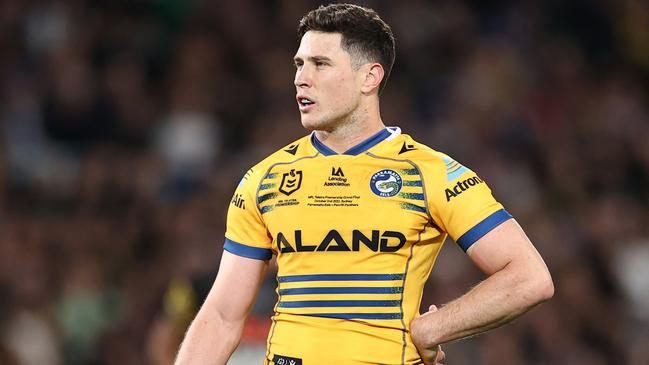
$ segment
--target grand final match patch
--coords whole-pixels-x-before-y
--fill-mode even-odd
[[[302,359],[298,358],[295,358],[281,355],[275,354],[272,360],[274,364],[279,365],[302,365]]]
[[[400,191],[402,187],[403,183],[401,176],[395,171],[390,169],[384,169],[373,174],[370,180],[370,187],[373,193],[381,197],[391,197],[397,195]]]

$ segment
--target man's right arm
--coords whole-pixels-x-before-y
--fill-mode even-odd
[[[217,277],[204,303],[190,326],[182,343],[174,365],[207,364],[225,364],[238,345],[247,315],[253,303],[262,281],[269,261],[246,258],[224,251]]]

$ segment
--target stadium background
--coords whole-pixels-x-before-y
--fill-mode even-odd
[[[3,0],[0,4],[0,364],[169,364],[188,321],[219,262],[225,215],[235,184],[250,165],[303,134],[294,98],[292,56],[297,46],[296,21],[319,1],[193,0],[103,1]],[[384,120],[475,169],[493,188],[496,196],[522,224],[552,270],[556,287],[556,297],[508,327],[445,347],[449,364],[649,364],[649,36],[649,2],[640,0],[510,1],[447,1],[363,1],[390,22],[397,37],[397,61],[381,103]],[[443,303],[455,297],[483,278],[457,246],[447,243],[425,291],[425,303]],[[260,364],[259,354],[275,296],[270,276],[260,294],[234,364]]]

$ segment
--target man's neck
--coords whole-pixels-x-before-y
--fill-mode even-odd
[[[343,153],[386,128],[382,122],[379,119],[377,123],[367,124],[355,124],[342,126],[330,131],[315,130],[315,135],[318,140],[337,153]]]
[[[342,153],[357,145],[384,129],[385,125],[381,119],[378,104],[378,103],[369,106],[369,108],[359,108],[361,112],[357,112],[345,123],[339,123],[336,127],[331,130],[315,130],[315,135],[318,140],[337,153]]]

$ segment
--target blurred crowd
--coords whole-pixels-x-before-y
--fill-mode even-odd
[[[292,57],[299,43],[294,31],[301,16],[321,1],[191,0],[5,0],[0,2],[0,363],[9,365],[76,364],[169,364],[184,332],[217,269],[222,249],[225,215],[236,183],[252,164],[304,134],[294,98]],[[555,280],[556,297],[506,328],[445,347],[449,364],[649,364],[649,338],[649,2],[640,0],[512,1],[375,1],[358,2],[376,9],[393,28],[397,41],[397,61],[381,101],[384,121],[468,165],[490,184],[496,197],[517,218],[548,263]],[[426,287],[423,305],[442,304],[466,291],[483,277],[458,247],[448,241]],[[271,270],[253,313],[241,347],[263,345],[275,297]]]

